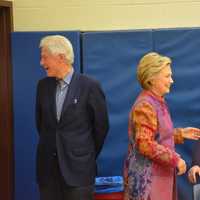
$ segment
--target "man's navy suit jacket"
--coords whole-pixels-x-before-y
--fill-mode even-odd
[[[199,165],[200,167],[200,141],[197,141],[194,147],[192,157],[192,166],[197,165]]]
[[[45,184],[49,179],[51,172],[53,160],[57,157],[60,169],[66,183],[66,184],[74,186],[81,186],[93,184],[95,179],[96,171],[96,159],[102,147],[106,135],[108,131],[108,117],[105,98],[104,94],[98,82],[86,76],[74,72],[68,90],[63,106],[59,122],[56,117],[56,96],[57,80],[51,76],[40,80],[37,87],[36,104],[36,123],[39,136],[39,140],[37,149],[36,168],[37,180],[39,184]]]

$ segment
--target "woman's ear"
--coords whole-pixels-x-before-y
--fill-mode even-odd
[[[66,59],[64,54],[60,54],[58,55],[61,60],[65,60]]]
[[[152,78],[148,81],[148,84],[151,88],[154,84],[154,79]]]
[[[152,81],[149,80],[148,83],[149,86],[152,86]]]

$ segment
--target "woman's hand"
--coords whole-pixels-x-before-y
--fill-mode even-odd
[[[186,127],[188,128],[183,128],[183,133],[182,134],[183,138],[188,139],[196,140],[200,139],[200,129],[198,128],[190,127]]]
[[[178,172],[177,175],[181,175],[185,173],[187,168],[185,161],[181,158],[180,157],[177,165]]]
[[[197,165],[196,165],[191,168],[190,169],[188,172],[188,178],[191,183],[195,184],[197,180],[196,179],[196,175],[200,176],[200,167]]]

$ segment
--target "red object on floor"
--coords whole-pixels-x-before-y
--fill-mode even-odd
[[[114,193],[100,194],[95,194],[95,200],[123,200],[123,193],[121,192],[116,192]]]

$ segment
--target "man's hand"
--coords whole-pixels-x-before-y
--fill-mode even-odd
[[[196,175],[200,176],[200,167],[197,165],[196,165],[191,168],[190,169],[188,172],[188,178],[191,183],[195,184],[197,182],[196,177]]]

